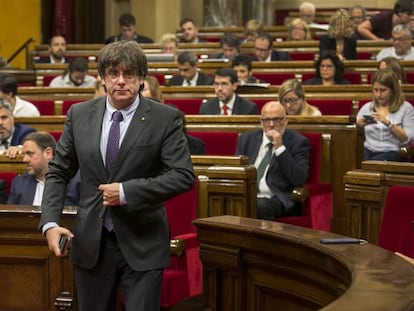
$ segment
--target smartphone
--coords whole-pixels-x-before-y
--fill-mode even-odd
[[[61,254],[65,254],[64,253],[67,248],[69,241],[69,237],[65,235],[61,235],[59,241],[59,246]]]
[[[367,121],[373,121],[373,117],[370,115],[363,115],[363,116],[366,122]]]
[[[320,239],[320,243],[325,244],[362,244],[366,243],[366,241],[361,239],[356,238],[344,237],[342,238],[322,238]]]

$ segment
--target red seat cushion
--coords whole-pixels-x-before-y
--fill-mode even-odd
[[[353,113],[353,103],[351,99],[310,99],[306,101],[312,105],[316,106],[321,111],[322,115],[352,115]]]
[[[76,104],[80,102],[85,101],[83,100],[77,99],[79,100],[63,100],[62,107],[62,114],[65,115],[66,115],[68,111],[73,104]]]
[[[187,115],[198,115],[199,113],[200,107],[203,100],[204,99],[198,98],[166,98],[163,103],[172,105]]]

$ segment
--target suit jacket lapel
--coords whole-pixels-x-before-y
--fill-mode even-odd
[[[99,170],[107,171],[105,169],[104,161],[101,154],[100,149],[100,143],[102,127],[103,119],[106,107],[106,96],[98,99],[92,107],[89,112],[89,125],[90,123],[89,132],[90,136],[89,137],[89,146],[91,146],[95,149],[100,151],[94,153],[94,158],[92,163],[96,163],[100,168]]]

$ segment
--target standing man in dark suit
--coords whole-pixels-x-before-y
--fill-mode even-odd
[[[290,56],[288,52],[282,51],[278,51],[274,50],[272,46],[273,42],[273,37],[269,34],[261,31],[255,41],[255,55],[252,60],[255,61],[261,61],[265,62],[276,61],[290,60]]]
[[[120,34],[112,36],[105,40],[105,44],[123,40],[132,40],[138,43],[153,43],[152,39],[148,37],[140,35],[136,32],[136,28],[135,24],[136,22],[134,16],[130,14],[123,14],[119,19]]]
[[[300,207],[295,205],[291,197],[293,188],[305,184],[308,177],[309,168],[310,144],[307,138],[291,130],[287,129],[288,121],[284,106],[278,102],[271,101],[267,103],[262,107],[261,114],[261,120],[262,130],[258,130],[246,133],[240,135],[236,153],[239,155],[247,155],[251,164],[257,168],[258,189],[257,204],[257,217],[261,219],[273,220],[278,217],[300,215]]]
[[[217,97],[202,103],[200,107],[200,114],[207,115],[256,115],[260,113],[256,104],[240,97],[236,93],[238,82],[237,73],[231,68],[225,67],[217,70],[214,79],[214,89]]]
[[[190,51],[184,51],[177,57],[179,75],[176,75],[172,77],[168,84],[172,86],[187,86],[208,85],[212,85],[213,81],[212,77],[208,76],[208,75],[198,71],[198,59],[196,54]]]
[[[54,159],[50,162],[43,196],[41,220],[39,226],[47,239],[49,247],[56,256],[62,256],[58,244],[61,234],[72,238],[70,256],[73,263],[79,310],[110,310],[114,307],[118,284],[121,288],[125,299],[126,310],[159,311],[163,269],[170,264],[169,233],[167,217],[162,202],[190,189],[194,184],[195,179],[180,112],[168,106],[139,96],[148,70],[145,54],[135,41],[119,41],[103,47],[98,56],[98,71],[106,88],[107,96],[72,106],[67,115],[63,134],[58,142]],[[67,184],[79,169],[81,176],[80,199],[78,212],[72,232],[59,225]]]
[[[36,131],[36,130],[25,125],[16,123],[14,119],[12,106],[6,100],[0,99],[0,151],[5,151],[11,146],[16,146],[21,145],[22,141],[28,134]],[[21,150],[21,148],[15,147],[16,151]]]
[[[32,132],[23,141],[23,161],[27,166],[27,172],[18,176],[13,179],[7,204],[30,205],[40,206],[43,195],[44,184],[49,167],[48,166],[49,161],[53,158],[56,147],[56,142],[54,138],[50,133],[44,132]],[[79,193],[80,177],[77,173],[69,184],[66,193],[65,205],[77,206],[79,201]]]

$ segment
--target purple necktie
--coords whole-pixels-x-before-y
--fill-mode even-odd
[[[109,175],[111,172],[113,163],[117,156],[119,150],[120,132],[120,123],[123,119],[122,113],[119,111],[115,111],[112,116],[112,123],[109,131],[108,138],[106,153],[106,169]],[[109,232],[113,231],[113,224],[109,209],[108,208],[105,214],[104,225]]]

